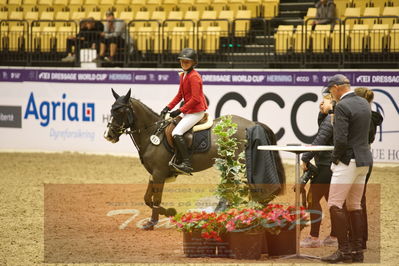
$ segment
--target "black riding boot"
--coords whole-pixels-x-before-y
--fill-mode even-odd
[[[351,241],[352,249],[352,262],[363,262],[364,258],[363,251],[363,217],[362,210],[354,210],[356,211],[351,211],[349,212],[352,237],[352,243]]]
[[[181,135],[174,135],[173,137],[175,146],[179,153],[180,153],[182,160],[181,164],[176,164],[172,165],[176,168],[176,170],[180,171],[184,173],[190,174],[193,170],[189,156],[189,154],[187,146],[183,136]]]
[[[345,262],[351,262],[352,260],[349,243],[347,231],[347,219],[344,210],[337,207],[337,206],[333,206],[330,208],[331,222],[334,226],[335,230],[338,241],[338,250],[331,255],[326,257],[321,258],[322,261],[330,263]]]

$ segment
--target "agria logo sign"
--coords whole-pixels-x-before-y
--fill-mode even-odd
[[[95,119],[95,103],[85,103],[69,102],[67,99],[67,94],[63,93],[59,101],[46,101],[36,102],[35,97],[33,92],[31,92],[25,111],[24,118],[25,119],[32,117],[40,121],[40,125],[44,127],[48,126],[51,121],[61,120],[64,121],[76,121],[93,122]]]

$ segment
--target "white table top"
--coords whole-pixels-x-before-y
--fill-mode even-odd
[[[283,151],[295,152],[297,153],[311,151],[330,151],[334,149],[334,146],[318,145],[261,145],[263,146],[258,146],[258,150],[264,150]]]

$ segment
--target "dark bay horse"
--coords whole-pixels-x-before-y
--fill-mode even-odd
[[[166,149],[164,145],[153,145],[150,140],[150,136],[155,132],[159,124],[163,121],[162,117],[138,100],[130,97],[131,90],[124,96],[119,96],[113,89],[112,92],[116,100],[111,109],[111,118],[104,135],[107,140],[113,143],[117,142],[121,134],[126,133],[130,135],[134,144],[138,151],[142,163],[151,176],[147,188],[144,198],[145,204],[152,208],[152,215],[151,220],[143,227],[147,229],[152,229],[159,219],[159,215],[173,216],[177,211],[173,209],[165,210],[161,205],[162,195],[164,184],[166,179],[177,175],[168,164],[173,155]],[[211,148],[206,152],[193,154],[192,161],[194,172],[202,171],[213,166],[215,157],[218,157],[216,141],[216,137],[211,130]],[[241,117],[233,115],[231,120],[238,125],[237,132],[235,136],[238,140],[242,140],[246,139],[246,129],[255,125],[255,122],[250,121]],[[277,151],[275,153],[276,163],[279,179],[281,184],[285,185],[285,175],[281,159]],[[276,139],[274,134],[270,128],[263,124],[261,124],[266,130],[268,136],[272,144],[276,144]],[[245,149],[245,145],[242,141],[236,154],[238,154]],[[221,118],[217,118],[212,127],[213,128]]]

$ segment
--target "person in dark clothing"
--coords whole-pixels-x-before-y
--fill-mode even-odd
[[[337,242],[333,228],[332,226],[330,235],[322,243],[319,239],[319,234],[321,222],[321,217],[322,209],[319,201],[324,197],[328,201],[329,184],[330,184],[332,173],[330,168],[331,164],[331,151],[326,151],[322,152],[304,152],[301,158],[302,162],[301,168],[306,172],[308,163],[314,158],[319,173],[312,179],[308,196],[309,208],[312,212],[310,213],[311,223],[311,227],[310,236],[301,241],[301,247],[319,247],[323,245],[328,246],[336,246]],[[332,110],[333,104],[331,95],[325,96],[323,101],[320,105],[320,111],[318,119],[319,128],[316,136],[311,145],[333,145],[333,129],[331,121],[331,115],[328,113]]]
[[[329,92],[337,102],[334,111],[333,129],[334,149],[332,153],[332,163],[331,167],[332,173],[329,194],[328,205],[330,209],[331,222],[334,226],[338,241],[338,248],[332,255],[320,258],[322,261],[331,263],[346,262],[363,262],[364,256],[362,247],[363,237],[362,223],[363,224],[361,201],[363,194],[366,176],[373,159],[368,140],[368,135],[371,119],[371,111],[370,104],[363,98],[355,94],[350,87],[350,80],[345,76],[341,74],[337,74],[330,78],[324,92]],[[349,243],[348,230],[348,226],[351,226],[352,237],[352,241]],[[343,204],[345,203],[349,221],[348,221]]]
[[[104,25],[99,21],[95,21],[94,18],[90,18],[81,21],[80,26],[80,32],[76,36],[72,36],[67,39],[67,50],[68,56],[62,59],[63,62],[72,62],[76,60],[76,54],[78,54],[80,49],[85,48],[92,48],[98,50],[99,46],[100,38],[100,33],[104,30]],[[75,47],[75,51],[73,51],[73,47]]]
[[[363,212],[363,249],[367,249],[368,231],[368,221],[367,217],[366,198],[366,190],[368,181],[370,177],[372,171],[373,165],[371,165],[366,176],[365,185],[363,195],[361,200],[361,204]],[[374,142],[377,129],[377,127],[382,125],[383,119],[380,113],[376,112],[377,111],[372,111],[371,118],[369,133],[369,144],[372,144]],[[374,94],[372,90],[367,88],[361,87],[354,90],[355,94],[359,96],[364,98],[371,104],[374,98]]]
[[[336,19],[336,6],[333,0],[320,0],[315,5],[317,10],[315,20],[312,21],[313,29],[317,24],[322,25],[331,24],[333,29],[333,27]]]

